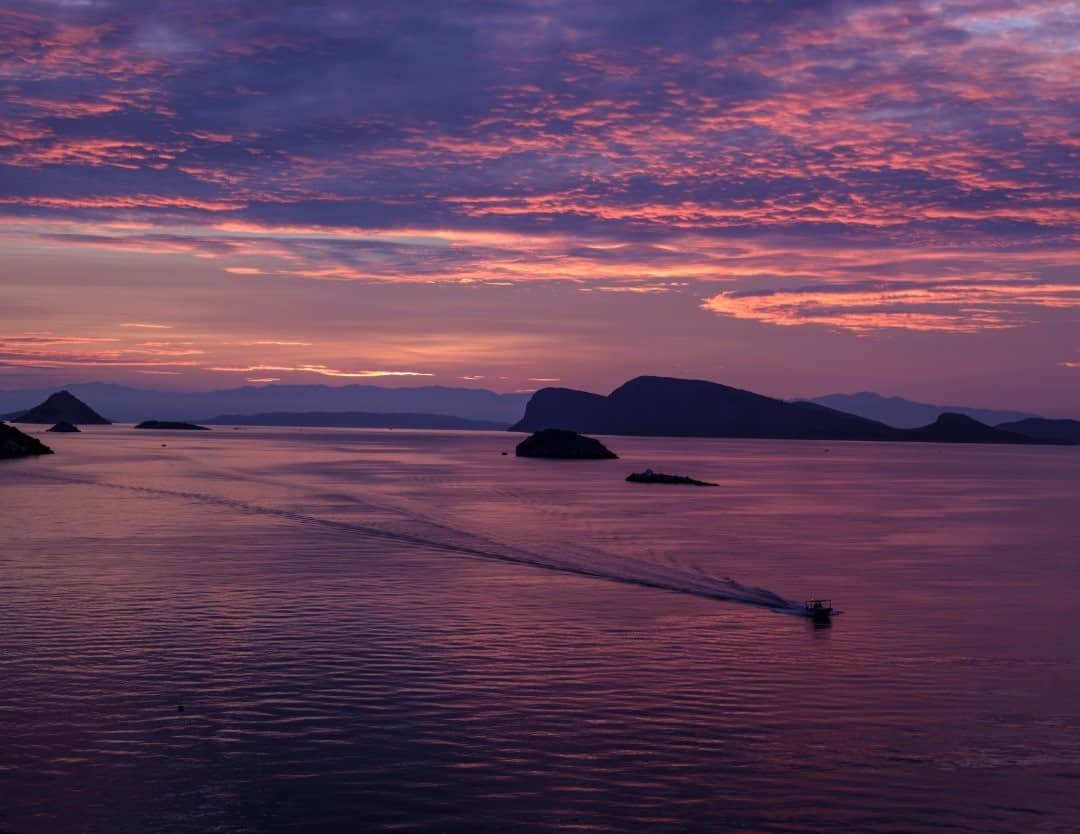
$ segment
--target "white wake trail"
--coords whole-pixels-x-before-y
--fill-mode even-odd
[[[295,511],[265,506],[208,493],[124,484],[28,472],[28,478],[53,482],[98,487],[148,495],[176,498],[203,503],[244,513],[278,518],[335,531],[377,538],[463,556],[523,565],[587,577],[765,608],[776,612],[803,616],[805,612],[803,604],[766,589],[743,584],[729,577],[717,578],[703,573],[626,556],[619,556],[600,551],[590,551],[589,557],[543,553],[502,542],[440,523],[431,524],[433,531],[464,538],[464,542],[454,542],[425,535],[389,530],[374,525],[334,520]]]

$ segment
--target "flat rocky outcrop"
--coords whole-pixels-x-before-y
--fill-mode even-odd
[[[572,431],[556,429],[546,429],[536,432],[518,444],[515,452],[518,457],[525,457],[559,459],[615,459],[619,457],[596,439],[584,436]]]
[[[9,459],[48,454],[52,454],[53,450],[37,439],[26,434],[15,427],[0,422],[0,459]]]
[[[698,480],[687,476],[673,475],[655,472],[649,468],[641,472],[628,475],[625,481],[636,483],[689,485],[700,486],[719,486],[715,483]]]
[[[207,427],[191,423],[179,421],[169,421],[149,420],[138,424],[133,428],[140,429],[173,430],[198,430],[209,431]]]

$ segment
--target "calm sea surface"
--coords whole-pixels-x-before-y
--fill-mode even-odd
[[[149,432],[116,425],[48,437],[56,456],[0,464],[0,833],[395,832],[1076,832],[1080,825],[1080,449],[612,438],[622,460],[571,463],[516,459],[512,434],[280,429]],[[627,484],[624,475],[644,466],[718,481],[715,489]],[[816,628],[784,607],[808,596],[830,596],[843,613],[830,628]]]

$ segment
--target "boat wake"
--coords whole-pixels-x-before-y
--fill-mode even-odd
[[[34,473],[27,478],[67,484],[97,487],[153,496],[175,498],[208,504],[246,514],[267,516],[338,532],[385,540],[461,556],[523,565],[546,570],[764,608],[779,613],[806,616],[804,604],[767,589],[743,584],[729,577],[718,578],[694,569],[656,563],[641,559],[568,546],[562,553],[543,553],[420,517],[406,519],[423,523],[431,533],[393,530],[379,525],[337,520],[287,509],[266,506],[214,494]]]

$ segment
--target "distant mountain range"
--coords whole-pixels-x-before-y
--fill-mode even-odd
[[[872,392],[860,392],[852,394],[831,394],[807,400],[824,406],[884,423],[897,428],[917,428],[931,423],[943,413],[954,413],[963,414],[990,426],[1039,416],[1029,413],[1014,411],[985,409],[960,406],[941,406],[913,401],[894,396],[885,396]]]
[[[632,379],[606,396],[565,388],[546,388],[536,392],[527,404],[525,417],[511,428],[516,431],[538,431],[549,427],[585,433],[619,435],[864,440],[1030,444],[1035,443],[1068,443],[1056,438],[1038,438],[990,427],[966,415],[947,413],[919,429],[901,429],[813,402],[787,402],[712,382],[646,376]]]
[[[147,419],[241,425],[497,430],[512,425],[518,431],[563,428],[581,432],[630,435],[935,441],[946,442],[1080,442],[1080,421],[1043,419],[1018,412],[936,406],[866,392],[853,395],[831,395],[811,401],[785,401],[711,382],[640,376],[605,396],[566,388],[544,388],[532,395],[498,394],[489,390],[435,386],[392,388],[373,385],[273,385],[191,393],[156,391],[103,383],[75,384],[65,391],[41,390],[0,391],[0,414],[9,413],[8,419],[47,423],[65,421],[78,425],[109,422],[101,413],[120,422],[139,422]]]
[[[272,412],[252,415],[226,414],[202,422],[211,425],[339,427],[362,428],[382,428],[476,430],[502,430],[506,428],[506,423],[471,420],[450,415],[407,413],[337,412]]]
[[[75,396],[89,403],[109,419],[118,422],[137,422],[148,419],[201,421],[213,415],[236,414],[263,414],[273,412],[347,412],[436,414],[508,426],[522,417],[528,394],[500,394],[484,389],[431,386],[396,388],[359,384],[335,387],[322,385],[283,385],[249,386],[215,391],[187,393],[142,389],[107,383],[77,383],[65,387]],[[51,395],[56,388],[0,391],[0,414],[30,409]]]

